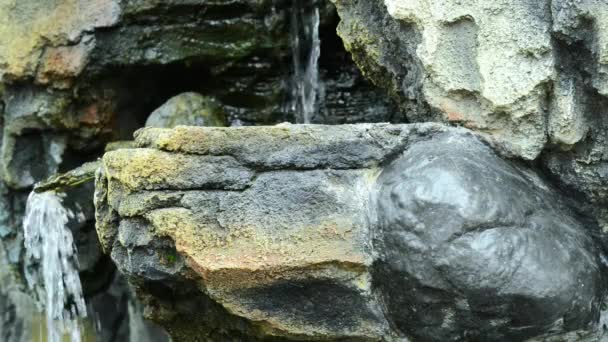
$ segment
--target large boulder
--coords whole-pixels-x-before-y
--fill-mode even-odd
[[[378,181],[378,223],[376,237],[380,240],[381,262],[375,279],[382,290],[390,317],[394,318],[396,326],[415,337],[414,341],[519,341],[548,332],[586,330],[597,320],[605,285],[602,273],[606,269],[599,260],[598,246],[593,240],[593,230],[579,222],[549,186],[531,172],[511,165],[493,154],[489,147],[474,139],[449,133],[413,145],[384,170]]]
[[[142,129],[136,135],[137,148],[112,151],[104,156],[96,187],[97,230],[103,247],[134,286],[146,304],[145,312],[181,341],[240,339],[245,340],[324,340],[375,341],[410,338],[414,341],[513,341],[564,334],[597,337],[600,308],[604,295],[602,254],[593,238],[598,226],[584,224],[554,189],[528,168],[502,160],[472,132],[435,124],[413,125],[368,124],[337,126],[283,125],[271,127]]]

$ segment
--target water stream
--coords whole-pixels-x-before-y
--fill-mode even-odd
[[[69,219],[74,217],[73,213],[66,209],[62,204],[62,197],[53,192],[36,193],[32,192],[28,198],[25,217],[23,223],[26,252],[26,276],[29,285],[37,295],[40,307],[46,314],[47,336],[49,342],[61,342],[66,335],[73,342],[81,342],[81,336],[79,320],[86,317],[86,308],[78,271],[77,253],[71,230],[67,226]]]
[[[319,77],[319,60],[321,49],[321,43],[319,35],[320,17],[319,9],[317,5],[312,7],[312,12],[310,6],[301,1],[293,0],[293,4],[291,24],[292,49],[294,73],[293,88],[293,109],[296,114],[296,121],[299,123],[310,123],[312,116],[316,113],[320,86]]]

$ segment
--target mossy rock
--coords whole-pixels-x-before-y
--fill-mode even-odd
[[[179,125],[190,126],[195,126],[218,127],[226,126],[226,116],[220,103],[215,99],[210,97],[206,97],[194,92],[186,92],[173,97],[152,113],[146,122],[146,127],[172,128]]]

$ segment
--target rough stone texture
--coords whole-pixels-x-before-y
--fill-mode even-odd
[[[194,81],[179,80],[184,84],[173,81],[189,73],[210,77],[252,58],[261,58],[276,62],[287,57],[288,35],[282,28],[285,24],[281,4],[273,11],[273,1],[206,2],[194,1],[117,1],[113,0],[91,1],[72,0],[52,1],[29,1],[4,1],[0,6],[2,20],[0,26],[0,76],[4,86],[4,130],[1,157],[4,181],[14,188],[24,189],[57,172],[64,159],[100,148],[107,140],[128,137],[134,129],[140,127],[153,109],[183,88],[194,87]],[[191,71],[189,66],[203,64],[205,68],[196,67]]]
[[[607,65],[605,37],[608,6],[604,1],[545,0],[541,1],[475,1],[453,2],[440,0],[424,1],[393,0],[353,1],[334,0],[342,20],[338,30],[347,48],[366,75],[389,91],[408,110],[414,109],[408,115],[415,120],[441,120],[465,125],[501,142],[506,153],[534,160],[549,142],[568,148],[583,141],[591,124],[585,113],[587,102],[594,101],[593,92],[606,97],[606,71]],[[563,54],[569,51],[582,55],[587,50],[588,58],[583,67],[563,64]],[[592,72],[588,77],[579,70],[584,68]]]
[[[109,141],[131,139],[134,131],[143,126],[154,110],[177,94],[196,92],[203,94],[205,101],[191,102],[195,107],[203,105],[224,113],[232,125],[273,124],[294,118],[289,108],[291,68],[289,20],[292,3],[288,0],[234,1],[168,0],[90,0],[0,0],[0,245],[6,252],[8,265],[0,264],[0,271],[19,270],[22,256],[21,220],[28,192],[36,183],[75,168],[100,156]],[[327,1],[321,3],[323,45],[321,75],[326,84],[323,88],[322,113],[315,121],[338,123],[346,122],[402,120],[388,100],[362,77],[335,36],[336,15],[333,6]],[[107,256],[102,256],[92,227],[90,184],[77,191],[70,190],[71,206],[81,205],[85,219],[72,226],[79,246],[83,278],[89,297],[104,294],[112,278],[112,268]],[[58,176],[41,185],[37,190],[64,190],[91,179],[91,164],[82,169]],[[0,312],[16,312],[18,301],[6,300],[0,304]],[[10,320],[0,321],[0,329],[17,329],[18,317],[13,315]],[[173,124],[200,123],[176,118],[192,109],[189,105],[174,114]],[[14,286],[8,282],[1,282],[0,292]],[[19,272],[14,272],[15,281],[22,286]],[[198,164],[189,164],[193,175]],[[217,168],[212,171],[219,177],[223,173]]]
[[[179,125],[192,126],[206,126],[204,127],[226,126],[227,122],[225,113],[219,103],[212,98],[207,98],[197,93],[190,92],[177,95],[150,114],[146,122],[146,127],[172,128]]]
[[[331,146],[327,133],[331,127],[307,128],[286,125],[281,127],[242,128],[201,130],[194,127],[179,127],[174,130],[144,129],[137,136],[138,144],[164,144],[161,140],[151,141],[167,132],[189,140],[189,154],[179,154],[145,148],[108,152],[103,159],[104,170],[97,182],[98,232],[103,245],[123,271],[149,295],[153,287],[168,286],[175,292],[189,287],[205,289],[204,294],[195,290],[190,296],[221,306],[219,312],[193,314],[169,308],[176,315],[185,315],[202,325],[199,332],[190,327],[178,327],[163,317],[155,317],[178,339],[190,334],[189,340],[211,336],[218,329],[227,330],[225,338],[242,334],[263,338],[274,336],[287,338],[364,340],[385,335],[387,326],[371,293],[369,244],[365,210],[368,200],[356,190],[368,187],[375,177],[374,159],[345,155],[342,161],[336,152],[341,145]],[[222,173],[220,182],[213,173],[199,172],[200,179],[192,179],[182,166],[191,163],[180,159],[185,157],[202,167],[230,169],[237,163],[244,170]],[[354,137],[351,130],[343,129],[345,139],[366,139],[366,130],[361,130]],[[168,159],[160,164],[145,160],[152,150]],[[389,154],[390,150],[370,146],[370,155]],[[180,297],[160,296],[160,300],[177,301],[179,306]],[[154,165],[162,165],[149,174],[140,173]],[[300,165],[307,154],[318,156]],[[391,132],[387,131],[376,131],[388,140]],[[256,155],[260,160],[248,160],[243,154]],[[186,181],[178,188],[170,179]],[[268,132],[266,144],[260,144],[254,138],[263,139]],[[370,168],[355,168],[357,164],[367,163]],[[246,319],[245,323],[236,324],[237,317]],[[213,155],[205,154],[207,148],[214,150]],[[151,314],[160,316],[158,307]],[[305,155],[291,149],[303,149]],[[191,285],[174,285],[177,281]],[[232,156],[227,150],[238,152]],[[301,167],[309,171],[296,171]]]
[[[163,325],[175,339],[186,341],[207,340],[278,340],[419,341],[518,341],[536,337],[599,336],[600,305],[605,296],[603,254],[592,238],[598,227],[580,219],[556,191],[529,168],[504,161],[469,131],[435,124],[413,125],[367,124],[338,126],[282,125],[273,127],[141,129],[136,135],[137,148],[106,152],[96,183],[97,230],[102,245],[143,298],[148,316]],[[193,177],[191,164],[199,168],[225,168],[226,173],[202,172]]]
[[[0,2],[0,37],[0,75],[4,104],[3,142],[0,152],[3,179],[13,188],[25,189],[63,169],[61,163],[101,149],[106,142],[115,139],[128,139],[134,130],[143,126],[152,111],[170,98],[180,93],[196,91],[207,97],[207,107],[213,107],[215,112],[224,112],[233,125],[272,124],[295,118],[290,106],[291,40],[289,25],[291,2],[287,0],[239,1],[125,1],[111,0],[11,1]],[[320,115],[314,118],[315,122],[404,121],[395,111],[392,104],[362,78],[333,32],[337,21],[333,6],[326,1],[320,1],[324,55],[321,59]]]
[[[25,194],[10,193],[1,181],[0,183],[0,311],[0,340],[10,342],[24,342],[33,340],[31,333],[35,320],[34,313],[37,307],[33,298],[28,292],[26,282],[21,276],[19,265],[20,257],[23,250],[23,235],[20,229],[15,229],[22,214],[18,209],[22,206]]]
[[[86,163],[79,167],[62,174],[55,175],[46,180],[37,183],[34,187],[34,192],[42,192],[49,191],[62,192],[94,180],[96,171],[100,166],[100,162],[98,161]]]
[[[592,213],[600,223],[604,232],[608,232],[608,187],[608,158],[605,151],[608,140],[607,58],[606,54],[608,3],[601,1],[544,0],[540,1],[434,1],[379,0],[361,1],[333,0],[341,17],[338,32],[359,67],[366,76],[396,99],[409,121],[442,121],[464,126],[481,133],[494,142],[503,155],[540,161],[545,171],[558,186],[575,195],[581,208]]]

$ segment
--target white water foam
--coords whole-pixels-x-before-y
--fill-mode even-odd
[[[66,223],[75,216],[62,205],[62,197],[52,192],[38,193],[32,192],[28,198],[25,218],[23,223],[26,253],[26,275],[29,286],[37,293],[40,309],[44,309],[46,313],[47,334],[49,342],[60,342],[64,336],[69,336],[72,342],[81,342],[79,319],[86,317],[86,307],[78,271],[77,253],[72,234]]]

